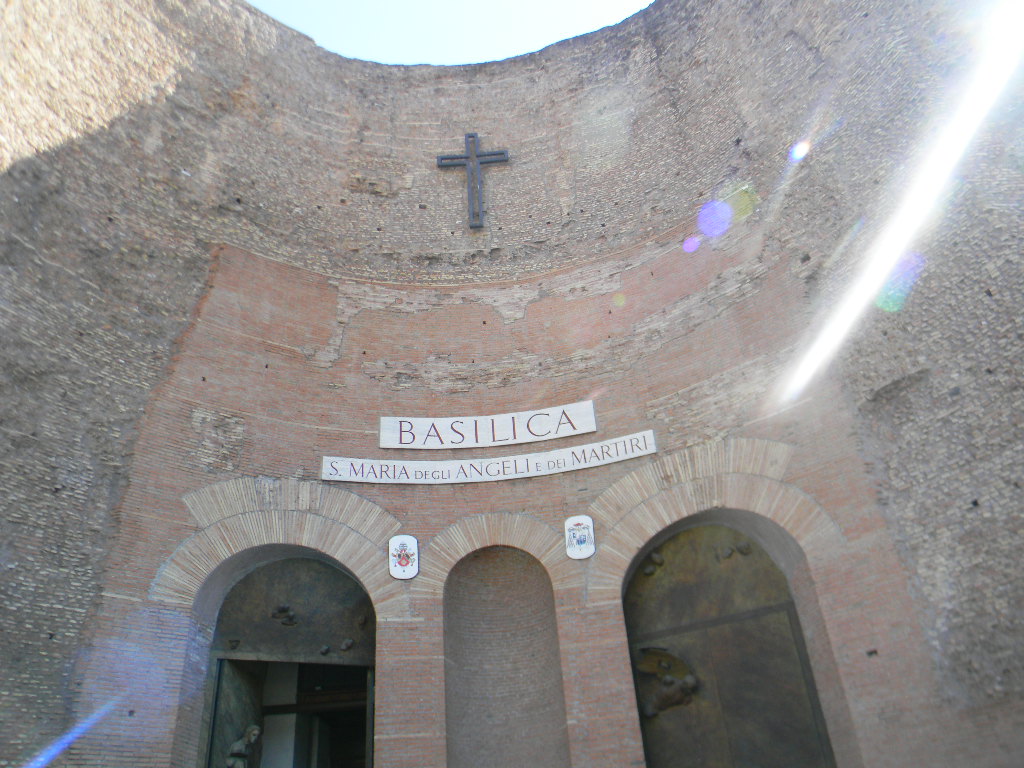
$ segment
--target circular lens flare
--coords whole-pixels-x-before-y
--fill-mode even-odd
[[[731,209],[737,221],[742,221],[754,213],[759,202],[759,198],[753,188],[748,182],[737,187],[728,195],[724,198]]]
[[[733,210],[729,204],[721,200],[711,200],[704,204],[699,211],[697,219],[698,227],[705,236],[714,238],[724,234],[729,228],[733,215]]]
[[[690,236],[683,241],[682,247],[684,252],[691,253],[697,251],[701,243],[700,237],[696,236]]]
[[[626,305],[626,296],[622,293],[615,293],[612,298],[612,302],[615,307],[620,308]]]

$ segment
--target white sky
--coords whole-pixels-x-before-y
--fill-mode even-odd
[[[322,47],[348,57],[393,64],[463,64],[498,60],[538,50],[552,43],[617,23],[650,4],[651,0],[248,0],[252,5],[285,24],[311,37]]]

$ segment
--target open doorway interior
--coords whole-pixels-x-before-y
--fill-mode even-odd
[[[208,767],[221,768],[234,758],[237,768],[259,768],[372,768],[372,729],[373,667],[324,664],[307,664],[220,659]],[[251,744],[237,745],[252,725],[260,727],[260,735]]]
[[[291,557],[268,562],[251,570],[230,589],[222,602],[211,646],[205,722],[208,734],[200,764],[212,768],[372,768],[375,641],[375,616],[369,596],[355,579],[332,563],[312,557]]]

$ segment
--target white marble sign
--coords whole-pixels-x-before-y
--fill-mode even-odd
[[[594,524],[592,518],[587,515],[576,515],[565,520],[565,543],[567,556],[572,559],[587,559],[596,553],[596,542],[594,532]]]
[[[396,579],[406,580],[415,577],[419,571],[419,561],[418,542],[416,538],[409,535],[395,535],[389,541],[388,550],[389,568],[390,574]]]
[[[383,448],[432,449],[470,448],[528,443],[595,432],[596,424],[593,401],[583,401],[575,403],[536,410],[485,416],[465,416],[438,418],[396,417],[380,417],[379,445]]]
[[[652,430],[632,434],[599,442],[537,453],[490,458],[434,461],[396,461],[324,456],[322,462],[321,479],[327,481],[404,484],[449,484],[494,481],[532,477],[553,474],[599,466],[656,453],[655,437]]]

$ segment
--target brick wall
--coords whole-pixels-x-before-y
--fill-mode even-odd
[[[549,578],[539,562],[523,551],[505,547],[492,547],[479,550],[460,561],[449,575],[444,592],[445,689],[447,765],[454,767],[488,764],[500,765],[569,766],[569,748],[554,601]]]
[[[245,570],[280,554],[317,552],[356,575],[378,612],[377,764],[445,764],[443,589],[453,566],[476,549],[498,545],[526,551],[544,566],[552,587],[572,765],[637,766],[642,758],[619,598],[629,564],[659,532],[692,515],[717,514],[755,529],[792,583],[839,765],[1019,765],[1024,749],[1019,574],[1014,547],[1020,533],[1019,319],[1022,167],[1014,93],[994,112],[926,239],[924,273],[902,312],[872,311],[838,361],[796,404],[779,409],[772,392],[822,310],[833,303],[893,202],[971,58],[967,12],[936,3],[772,4],[660,2],[623,24],[516,59],[473,67],[389,67],[337,58],[240,3],[131,1],[117,7],[84,0],[72,10],[47,1],[5,10],[5,109],[0,109],[0,267],[3,279],[0,565],[3,592],[0,766],[18,766],[67,727],[107,704],[111,713],[68,753],[67,765],[192,766],[201,731],[206,655],[218,602]],[[317,479],[321,455],[383,456],[375,441],[379,415],[490,414],[588,399],[595,399],[600,438],[654,428],[659,455],[569,474],[480,485],[327,487]],[[486,172],[487,227],[466,228],[463,176],[436,168],[435,155],[457,151],[468,130],[513,159]],[[387,576],[383,547],[397,530],[420,537],[424,570],[409,584]],[[582,511],[597,520],[598,555],[570,562],[561,548],[561,520]],[[731,229],[684,252],[702,205],[718,197],[735,205]],[[787,164],[788,146],[811,133],[816,147],[800,165]]]

